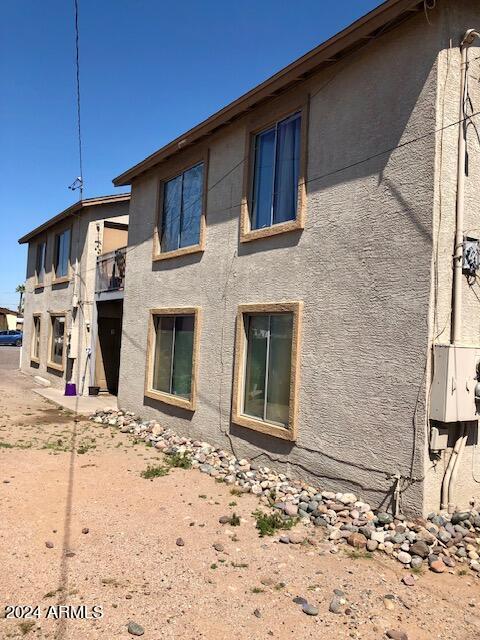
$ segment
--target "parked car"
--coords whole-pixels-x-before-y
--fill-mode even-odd
[[[21,346],[22,344],[23,332],[18,330],[9,330],[5,331],[0,331],[0,346],[8,345]]]

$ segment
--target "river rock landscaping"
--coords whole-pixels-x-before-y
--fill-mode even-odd
[[[433,573],[443,573],[459,565],[467,566],[480,578],[480,513],[474,509],[448,514],[430,513],[427,518],[418,517],[410,520],[402,515],[394,516],[386,512],[377,512],[352,493],[339,493],[324,491],[290,478],[267,467],[256,467],[245,459],[238,459],[232,454],[205,442],[177,435],[173,430],[164,427],[154,420],[141,420],[129,411],[96,411],[90,420],[103,426],[117,427],[123,432],[144,440],[166,455],[189,459],[192,467],[243,492],[255,494],[264,505],[271,508],[290,524],[293,518],[306,525],[323,528],[329,541],[335,545],[344,545],[357,553],[382,552],[394,558],[405,567],[415,571],[428,567]],[[296,534],[281,535],[280,543],[300,543]]]

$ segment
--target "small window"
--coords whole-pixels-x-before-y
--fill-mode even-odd
[[[33,318],[33,328],[32,347],[32,351],[31,358],[38,362],[40,357],[40,347],[41,325],[41,317],[36,314]]]
[[[190,409],[194,409],[195,395],[195,377],[198,324],[198,309],[194,308],[186,310],[155,310],[151,312],[151,324],[148,344],[149,356],[148,360],[147,383],[145,393],[149,397]]]
[[[50,349],[48,366],[62,370],[63,370],[64,362],[65,334],[65,316],[61,315],[52,315],[51,320]]]
[[[161,220],[160,249],[162,253],[172,252],[189,247],[196,246],[201,243],[204,177],[204,164],[200,163],[190,168],[174,178],[165,182],[163,186],[163,203]]]
[[[35,267],[36,285],[43,285],[45,278],[46,252],[46,244],[43,240],[36,245],[36,260]]]
[[[69,274],[70,254],[71,232],[70,228],[55,236],[55,260],[54,264],[55,278],[66,278]]]
[[[290,117],[278,122],[272,127],[257,134],[254,143],[254,162],[251,213],[251,230],[260,229],[284,222],[295,220],[297,211],[300,156],[301,116],[299,112]]]
[[[240,307],[237,330],[236,360],[234,390],[233,421],[244,426],[286,439],[294,440],[296,436],[295,417],[297,374],[297,356],[298,352],[300,303],[282,303],[262,305],[245,305]]]

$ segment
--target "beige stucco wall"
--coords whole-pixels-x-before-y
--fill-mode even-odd
[[[35,270],[36,238],[30,242],[28,251],[24,322],[24,332],[22,352],[22,370],[27,373],[40,376],[50,381],[52,385],[62,388],[67,378],[77,384],[77,391],[87,393],[90,380],[90,367],[86,365],[87,347],[91,346],[94,311],[96,252],[96,240],[103,238],[103,223],[105,219],[128,224],[128,201],[104,205],[97,205],[86,208],[79,214],[72,215],[69,220],[49,229],[47,233],[47,246],[45,286],[35,290]],[[54,371],[46,366],[48,353],[49,312],[59,312],[66,311],[66,320],[67,334],[72,328],[72,323],[75,318],[74,330],[78,333],[78,357],[70,362],[63,373]],[[59,228],[71,225],[72,230],[71,245],[71,263],[74,268],[77,256],[81,276],[78,280],[76,290],[73,275],[69,282],[52,286],[52,272],[51,265],[53,260],[54,238]],[[30,358],[32,342],[33,316],[36,312],[41,314],[40,364],[33,363]],[[75,289],[80,304],[76,311],[72,311],[72,298]]]
[[[158,175],[155,170],[132,184],[132,193],[119,398],[120,405],[144,416],[153,417],[183,433],[201,437],[229,449],[229,433],[236,454],[285,470],[325,488],[352,489],[376,506],[390,507],[394,474],[422,479],[426,436],[425,406],[434,186],[435,136],[423,136],[436,126],[437,59],[442,33],[438,27],[427,28],[423,13],[302,86],[310,92],[307,219],[305,230],[239,245],[239,208],[243,181],[246,118],[209,139],[209,159],[206,250],[203,255],[192,255],[152,264],[152,243]],[[298,440],[294,445],[230,424],[235,318],[238,304],[302,299],[305,304],[301,353]],[[198,305],[203,308],[197,408],[194,414],[143,398],[148,308]],[[419,481],[403,481],[402,507],[407,511],[423,510],[423,484]],[[265,107],[265,111],[290,98],[286,96]],[[394,148],[421,135],[418,142]]]
[[[438,29],[442,46],[439,54],[436,129],[436,147],[433,231],[434,242],[432,261],[432,292],[430,314],[430,342],[448,343],[450,339],[451,320],[452,272],[452,257],[454,249],[458,130],[456,123],[459,119],[460,75],[460,53],[458,45],[465,31],[470,28],[480,29],[480,4],[469,0],[443,3],[441,15],[434,18],[434,27]],[[480,177],[480,146],[474,127],[470,126],[468,130],[467,146],[468,152],[468,175],[465,181],[465,234],[480,237],[479,193]],[[478,424],[470,424],[470,433],[459,469],[455,502],[460,507],[468,506],[470,501],[476,502],[480,501],[480,454],[477,450]],[[480,346],[480,289],[477,284],[469,285],[463,277],[462,292],[462,344]],[[430,457],[427,446],[425,450],[426,469],[425,510],[430,510],[438,507],[442,481],[451,450],[447,450],[439,459]],[[480,111],[480,86],[478,80],[480,73],[480,44],[478,39],[471,48],[469,54],[470,65],[468,86],[474,112]],[[430,381],[434,361],[430,358],[427,376]],[[455,438],[456,425],[451,424],[452,444]],[[473,120],[478,128],[480,121],[477,115]]]

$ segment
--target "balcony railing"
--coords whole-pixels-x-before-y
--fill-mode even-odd
[[[96,278],[96,293],[118,291],[122,291],[124,286],[126,259],[126,246],[111,252],[101,255],[97,257]]]

